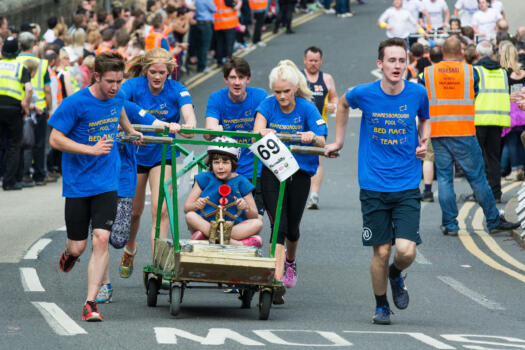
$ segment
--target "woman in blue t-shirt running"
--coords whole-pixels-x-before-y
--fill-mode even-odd
[[[255,188],[247,178],[235,173],[241,149],[235,147],[209,146],[207,164],[210,171],[200,173],[195,178],[195,183],[184,206],[187,225],[193,235],[191,239],[206,239],[210,236],[211,220],[215,220],[215,215],[210,215],[207,219],[204,215],[212,212],[216,209],[207,203],[207,199],[218,206],[220,201],[219,187],[224,184],[228,185],[232,192],[226,197],[229,204],[233,201],[237,204],[227,209],[228,213],[235,216],[240,211],[239,215],[234,221],[234,225],[231,232],[230,244],[262,247],[262,238],[258,235],[262,228],[262,221],[259,217],[253,194]],[[225,137],[220,137],[213,140],[219,142],[236,142],[235,140]],[[225,216],[226,221],[232,219]]]
[[[326,124],[315,105],[310,101],[312,94],[303,75],[291,60],[283,60],[271,72],[269,78],[273,96],[263,100],[257,109],[254,131],[260,133],[263,137],[271,132],[275,132],[301,135],[301,143],[324,147],[327,130]],[[283,282],[284,287],[289,288],[295,286],[297,280],[296,257],[296,252],[300,235],[299,228],[309,192],[311,177],[316,173],[319,162],[319,157],[315,155],[293,154],[301,169],[287,179],[275,253],[276,261],[275,279]],[[273,228],[280,185],[278,180],[268,168],[263,167],[261,174],[261,186],[264,204],[267,211]],[[273,304],[283,304],[284,288],[280,288],[274,295]]]
[[[165,49],[155,48],[142,55],[137,56],[129,62],[126,76],[128,80],[122,84],[121,91],[126,95],[126,99],[135,103],[161,121],[172,123],[179,123],[181,113],[185,123],[180,126],[186,129],[196,127],[196,119],[190,95],[185,86],[178,82],[167,78],[169,77],[176,64],[172,56]],[[129,240],[124,249],[120,265],[120,277],[127,278],[131,276],[133,269],[133,260],[137,250],[136,238],[140,222],[140,218],[144,209],[146,184],[149,182],[151,193],[151,212],[152,216],[151,241],[153,248],[153,240],[155,236],[155,227],[159,192],[162,152],[162,145],[149,144],[139,147],[136,154],[137,162],[137,181],[136,194],[134,198]],[[167,238],[169,229],[169,221],[166,206],[164,202],[161,213],[160,237]],[[171,177],[171,152],[168,151],[166,156],[165,181]],[[185,137],[194,137],[189,134],[180,134]]]

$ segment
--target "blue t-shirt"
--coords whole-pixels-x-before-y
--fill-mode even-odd
[[[380,87],[380,80],[367,84],[358,85],[344,95],[350,107],[361,109],[363,113],[361,122],[358,157],[358,176],[361,189],[383,192],[395,192],[418,188],[421,177],[421,161],[416,156],[416,149],[419,144],[416,117],[429,119],[429,103],[426,89],[420,85],[407,81],[403,90],[400,94],[394,96],[386,94]]]
[[[239,103],[233,102],[229,97],[229,89],[222,89],[211,94],[207,104],[206,117],[216,118],[226,131],[239,131],[252,132],[255,119],[256,109],[259,105],[267,96],[266,91],[260,88],[246,87],[247,94],[245,100]],[[250,179],[252,178],[253,170],[253,153],[247,148],[241,148],[241,153],[236,172]],[[235,139],[240,143],[251,143],[251,138],[237,137]],[[259,161],[258,178],[263,164]]]
[[[243,197],[254,191],[255,187],[243,176],[236,176],[225,182],[216,178],[212,171],[206,171],[195,176],[195,180],[198,185],[202,189],[201,198],[209,196],[209,201],[218,205],[221,197],[218,191],[220,185],[227,184],[231,190],[230,195],[227,196],[228,204],[235,201],[234,196],[238,199]],[[235,224],[237,224],[247,219],[246,218],[245,211],[244,211],[234,220]],[[226,210],[232,215],[236,215],[238,210],[237,206],[234,205]],[[217,209],[208,204],[207,203],[203,210],[207,214]],[[206,220],[210,221],[215,220],[215,215],[210,215]],[[231,221],[233,219],[225,215],[224,217],[226,221]],[[197,212],[204,217],[200,210]]]
[[[70,139],[81,144],[93,146],[104,136],[108,139],[116,139],[120,115],[125,101],[125,96],[120,92],[113,98],[106,100],[101,100],[94,97],[89,90],[89,86],[63,100],[49,121],[49,125],[62,132]],[[113,145],[109,154],[97,156],[79,154],[63,153],[62,162],[63,188],[63,196],[68,198],[89,197],[103,193],[118,190],[120,162],[117,146]]]
[[[179,82],[169,79],[165,81],[164,89],[157,95],[151,94],[148,85],[148,81],[146,77],[142,76],[128,80],[122,84],[121,90],[128,100],[135,103],[161,121],[170,122],[179,122],[180,118],[180,108],[187,104],[192,104],[191,96],[185,87]],[[142,166],[150,167],[162,160],[162,145],[149,144],[144,146],[139,146],[137,153],[137,163]],[[168,148],[167,159],[171,159],[171,153]],[[153,133],[145,133],[145,135],[157,135]],[[173,134],[169,136],[176,137]]]
[[[137,179],[136,151],[138,147],[133,144],[125,142],[120,142],[120,137],[125,135],[125,131],[120,131],[117,136],[117,145],[121,161],[120,176],[118,191],[118,197],[130,198],[135,196]],[[144,110],[134,103],[129,101],[125,101],[124,108],[129,121],[133,124],[151,125],[155,120],[155,118]]]
[[[326,124],[315,105],[311,102],[299,97],[295,98],[296,105],[293,111],[289,114],[283,113],[277,100],[274,96],[270,96],[263,101],[256,110],[265,117],[267,124],[267,128],[274,129],[279,133],[288,134],[295,134],[298,132],[312,131],[316,136],[327,136],[327,130]],[[301,154],[292,153],[294,157],[297,161],[301,170],[305,171],[311,176],[315,175],[319,164],[319,156],[315,155]],[[290,143],[284,142],[285,144],[290,145]]]

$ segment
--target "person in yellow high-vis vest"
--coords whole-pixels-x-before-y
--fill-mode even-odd
[[[477,138],[483,153],[486,176],[495,198],[496,202],[501,202],[501,180],[500,163],[501,135],[502,127],[510,127],[510,98],[507,72],[502,68],[499,63],[491,59],[493,52],[492,45],[487,41],[478,44],[477,49],[478,54],[481,58],[478,62],[476,68],[479,75],[479,92],[475,100],[475,122]]]
[[[9,37],[4,42],[2,48],[2,56],[4,58],[0,60],[0,134],[6,134],[7,142],[6,162],[4,167],[5,171],[2,186],[4,190],[22,190],[22,184],[16,182],[16,175],[19,164],[21,147],[23,124],[23,115],[28,113],[28,108],[32,95],[32,89],[29,71],[20,63],[16,59],[19,51],[17,38]]]
[[[24,181],[30,183],[35,182],[35,184],[41,186],[46,184],[45,155],[46,138],[47,132],[48,108],[51,108],[52,104],[51,82],[48,71],[48,61],[34,56],[32,50],[36,42],[35,37],[32,33],[26,32],[21,32],[18,38],[21,51],[17,58],[18,62],[22,63],[29,58],[36,60],[39,65],[38,71],[31,80],[34,92],[37,96],[37,101],[35,104],[37,111],[35,130],[35,145],[31,152],[26,153],[24,157],[24,167],[23,171],[24,177]],[[33,176],[31,180],[29,170],[32,164],[34,171]]]

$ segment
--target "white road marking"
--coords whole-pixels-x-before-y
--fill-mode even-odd
[[[498,303],[490,300],[486,297],[482,295],[477,292],[472,290],[465,286],[460,282],[451,277],[447,276],[438,276],[437,278],[454,289],[461,294],[467,297],[473,301],[488,309],[493,310],[505,310],[505,308]]]
[[[343,331],[344,333],[367,334],[376,334],[399,335],[407,335],[413,338],[437,349],[450,350],[457,349],[449,345],[429,336],[419,332],[400,332],[378,331]]]
[[[424,256],[420,251],[420,250],[416,248],[416,257],[415,259],[416,263],[424,265],[432,265],[432,263],[427,259]]]
[[[160,344],[177,344],[177,336],[200,343],[202,345],[224,345],[226,340],[226,339],[237,342],[243,345],[252,346],[263,346],[264,344],[244,336],[233,330],[226,328],[210,328],[206,337],[197,336],[189,332],[177,328],[155,327],[154,329],[157,342]]]
[[[45,292],[45,290],[41,284],[35,268],[20,268],[20,272],[22,284],[25,292]]]
[[[377,68],[373,70],[370,73],[375,77],[378,79],[381,79],[382,78],[382,74],[381,69]]]
[[[461,267],[466,268],[470,268],[473,266],[469,265],[461,265]]]
[[[252,330],[257,335],[270,343],[274,344],[291,346],[312,347],[342,346],[352,346],[353,344],[349,342],[345,339],[333,332],[320,331],[306,330]],[[294,332],[317,333],[330,342],[330,344],[308,344],[288,342],[275,334],[277,332]]]
[[[69,336],[81,334],[87,334],[87,332],[74,321],[59,307],[55,303],[43,302],[32,302],[33,305],[40,311],[44,318],[50,326],[58,335]]]
[[[30,259],[32,260],[37,259],[39,254],[39,253],[53,240],[44,238],[39,240],[28,250],[28,251],[24,257],[24,259]]]
[[[145,201],[145,205],[150,205],[151,203],[151,201]]]
[[[490,346],[490,348],[488,347],[472,345],[463,345],[464,348],[479,350],[485,350],[494,349],[494,346],[502,347],[509,348],[507,347],[525,349],[525,341],[519,338],[502,336],[484,335],[455,334],[454,334],[443,334],[440,336],[448,340],[462,343],[466,343],[486,345]]]

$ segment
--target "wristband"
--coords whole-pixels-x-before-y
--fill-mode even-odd
[[[384,27],[385,29],[387,24],[385,22],[381,22],[380,21],[379,26],[384,29]]]

